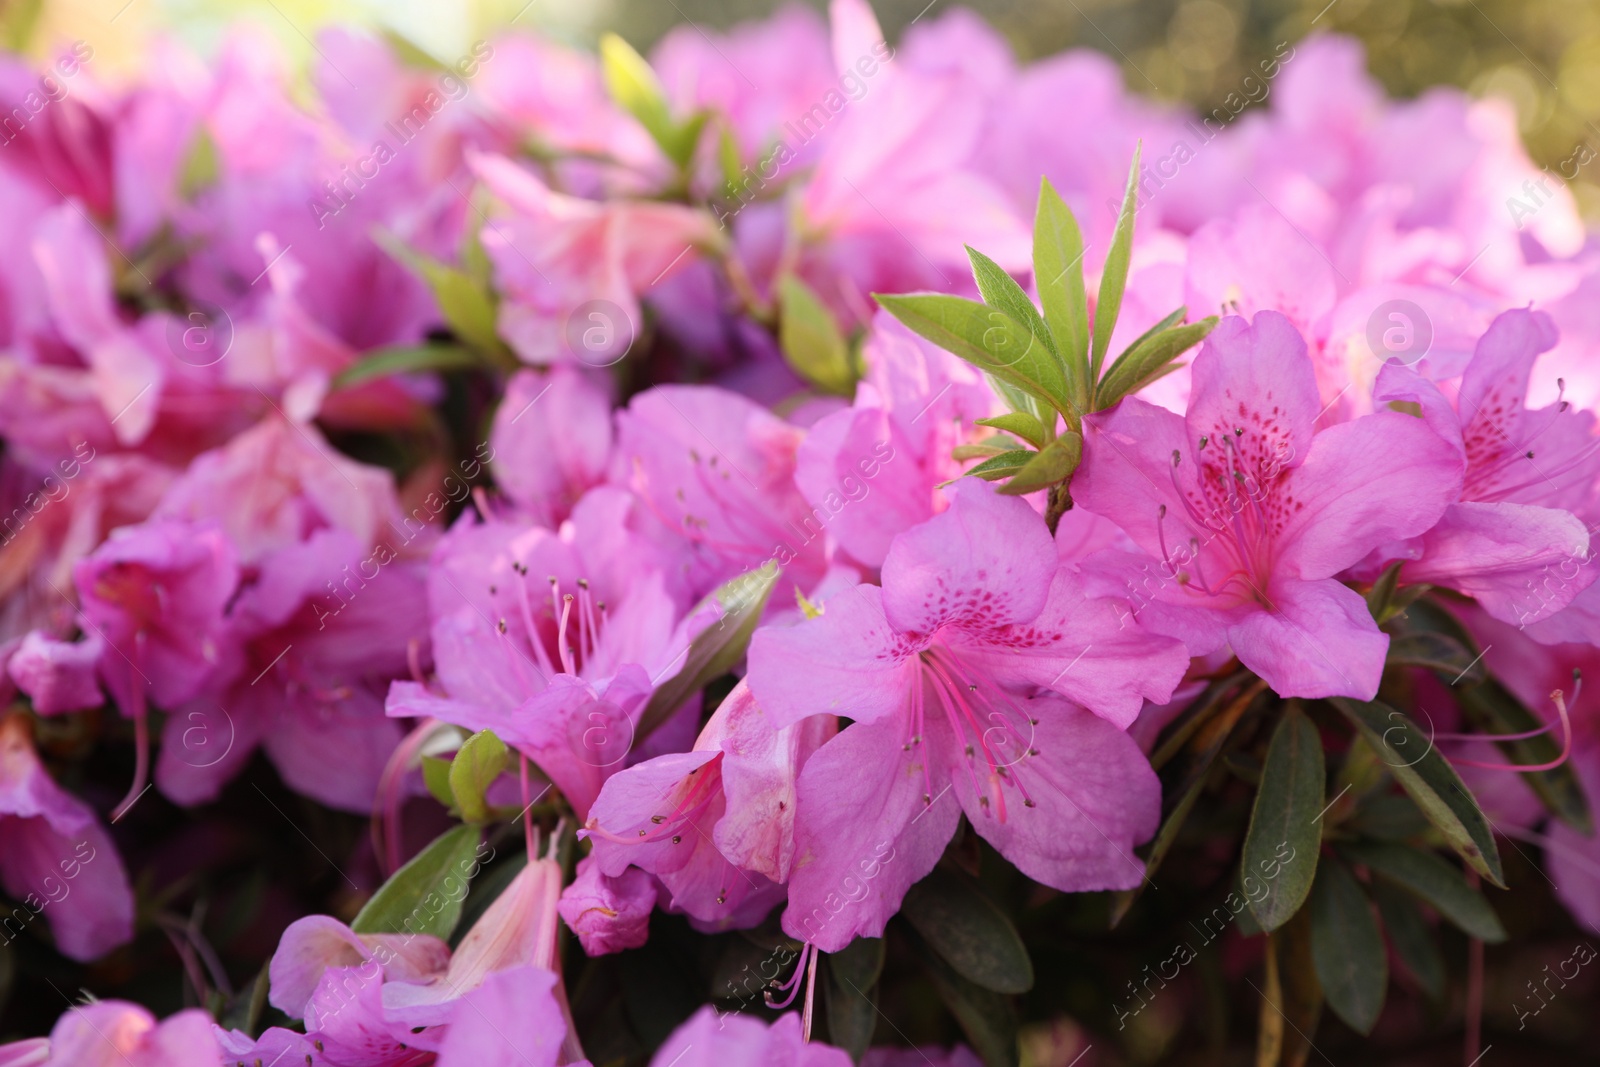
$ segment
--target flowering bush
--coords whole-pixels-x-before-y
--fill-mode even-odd
[[[1202,117],[1127,95],[1106,60],[1075,52],[1024,67],[970,14],[926,20],[891,48],[863,0],[834,0],[826,21],[798,7],[719,37],[684,26],[645,59],[613,36],[593,56],[528,33],[479,42],[448,66],[354,31],[323,34],[308,93],[260,38],[233,36],[210,65],[165,45],[135,81],[102,80],[84,43],[40,71],[6,59],[0,219],[12,251],[0,265],[0,654],[7,707],[0,715],[0,983],[21,1007],[0,1064],[654,1065],[1149,1063],[1194,1040],[1268,1066],[1428,1032],[1483,1045],[1571,1037],[1600,921],[1600,851],[1586,794],[1600,787],[1600,717],[1580,689],[1600,636],[1589,532],[1600,522],[1600,256],[1566,195],[1525,157],[1507,108],[1446,92],[1387,102],[1348,39],[1315,36],[1262,57],[1241,104]],[[1486,948],[1515,930],[1527,946],[1579,942],[1555,968]]]

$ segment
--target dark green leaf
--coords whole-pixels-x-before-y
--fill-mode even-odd
[[[1347,829],[1360,836],[1385,841],[1400,841],[1417,837],[1426,832],[1430,824],[1419,808],[1408,796],[1392,793],[1385,793],[1366,800],[1344,824]]]
[[[1019,1061],[1018,1024],[1015,1012],[1008,997],[967,980],[919,937],[912,933],[912,940],[941,999],[959,1024],[970,1045],[987,1067],[1017,1067]]]
[[[674,676],[656,687],[641,716],[635,737],[639,740],[645,738],[695,693],[712,680],[730,671],[743,656],[780,573],[776,563],[769,562],[760,568],[745,573],[723,584],[707,598],[707,603],[714,600],[721,612],[720,617],[695,637],[681,660],[682,666]]]
[[[1087,299],[1083,276],[1084,247],[1080,230],[1069,208],[1046,178],[1041,179],[1034,229],[1033,265],[1035,286],[1039,293],[1045,320],[1066,365],[1074,402],[1081,409],[1086,406],[1089,388],[1088,356],[1089,344]]]
[[[1176,368],[1172,361],[1202,340],[1218,322],[1217,317],[1209,317],[1196,323],[1171,328],[1128,350],[1115,362],[1096,391],[1095,404],[1098,409],[1109,407],[1127,395],[1133,394]]]
[[[1003,415],[973,420],[976,424],[1006,431],[1020,437],[1036,448],[1042,448],[1049,442],[1049,436],[1043,424],[1032,413],[1015,411]]]
[[[1441,1002],[1444,998],[1446,979],[1446,964],[1435,934],[1412,896],[1380,878],[1371,885],[1371,894],[1378,907],[1388,939],[1396,955],[1433,1001]]]
[[[1259,900],[1252,898],[1251,909],[1265,931],[1272,932],[1287,922],[1301,906],[1312,887],[1320,848],[1325,775],[1323,748],[1316,728],[1298,708],[1292,705],[1276,727],[1268,750],[1243,850],[1242,871],[1265,881],[1266,890]]]
[[[1398,584],[1399,575],[1404,561],[1396,561],[1385,568],[1366,595],[1366,599],[1371,616],[1381,625],[1395,613],[1392,606]]]
[[[1446,634],[1426,631],[1406,631],[1392,637],[1386,661],[1391,664],[1432,669],[1455,682],[1475,685],[1486,677],[1480,657]]]
[[[1341,851],[1349,860],[1363,865],[1417,895],[1469,935],[1491,943],[1504,941],[1506,933],[1494,910],[1481,892],[1469,884],[1463,875],[1446,861],[1435,854],[1401,844],[1373,842],[1358,842],[1342,846]]]
[[[1362,1034],[1369,1034],[1381,1012],[1387,989],[1387,957],[1383,937],[1366,895],[1348,867],[1331,856],[1321,863],[1311,899],[1311,938],[1316,973],[1330,1007],[1343,1021]]]
[[[1401,713],[1379,702],[1364,703],[1344,698],[1333,698],[1332,703],[1355,724],[1364,738],[1434,826],[1472,867],[1496,885],[1505,888],[1503,871],[1491,828],[1473,797],[1458,775],[1433,745],[1432,739]]]
[[[780,344],[787,361],[802,378],[822,391],[841,396],[853,396],[857,378],[846,339],[828,310],[806,284],[794,274],[786,274],[779,280],[780,320]]]
[[[1082,437],[1075,432],[1067,431],[1033,455],[998,492],[1009,495],[1020,495],[1033,492],[1061,482],[1070,477],[1080,464],[1082,453]]]
[[[1091,382],[1098,381],[1119,312],[1126,284],[1132,248],[1142,147],[1142,143],[1136,147],[1128,177],[1124,197],[1102,274],[1094,315],[1093,344],[1090,373]]]
[[[1035,340],[1028,328],[1003,312],[974,301],[943,294],[918,294],[896,295],[877,294],[878,303],[916,333],[1001,380],[1011,384],[1050,404],[1075,424],[1082,414],[1081,407],[1072,400],[1065,375],[1056,356]]]
[[[416,933],[448,938],[459,920],[471,877],[476,874],[479,832],[476,826],[462,825],[445,832],[390,877],[365,904],[351,924],[351,929],[357,933]]]
[[[484,366],[484,361],[472,351],[459,345],[445,344],[423,344],[425,345],[381,348],[368,353],[336,375],[331,382],[331,388],[335,390],[346,388],[368,381],[398,374],[446,371],[476,368]]]
[[[933,950],[965,978],[997,993],[1023,994],[1032,987],[1034,974],[1027,950],[1007,916],[963,873],[939,866],[906,893],[901,912]]]
[[[464,822],[485,822],[490,816],[484,793],[505,768],[509,760],[509,752],[505,744],[490,730],[484,730],[467,738],[449,765],[449,785]]]
[[[857,938],[839,952],[828,954],[824,962],[825,981],[824,990],[830,1044],[843,1049],[858,1063],[870,1043],[878,1021],[877,984],[885,959],[885,941],[880,938]]]

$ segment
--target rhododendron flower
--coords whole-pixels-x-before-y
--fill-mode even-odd
[[[1117,522],[1149,556],[1112,552],[1094,558],[1121,577],[1101,584],[1126,592],[1135,603],[1134,615],[1151,630],[1180,637],[1197,656],[1226,646],[1282,696],[1373,698],[1388,646],[1361,597],[1335,577],[1383,544],[1422,533],[1434,524],[1460,490],[1461,457],[1420,418],[1387,410],[1317,432],[1321,405],[1304,342],[1285,316],[1264,310],[1252,321],[1228,317],[1214,329],[1193,364],[1193,396],[1183,418],[1132,397],[1085,420],[1085,459],[1072,484],[1076,502]]]
[[[791,1011],[770,1024],[744,1014],[721,1015],[709,1006],[702,1008],[668,1037],[651,1060],[651,1067],[767,1067],[772,1064],[787,1067],[850,1067],[852,1060],[845,1051],[819,1043],[807,1043],[802,1036],[799,1014]]]
[[[535,524],[554,529],[569,516],[573,507],[588,489],[603,482],[611,460],[612,439],[611,408],[607,394],[576,369],[559,365],[544,373],[521,371],[509,380],[491,431],[492,466],[498,486]]]
[[[1554,322],[1543,312],[1516,310],[1498,316],[1481,339],[1463,374],[1453,404],[1426,378],[1396,361],[1386,365],[1378,379],[1375,401],[1416,403],[1423,419],[1459,451],[1467,467],[1460,499],[1404,556],[1403,579],[1451,587],[1474,598],[1492,617],[1523,626],[1549,620],[1541,632],[1558,641],[1600,639],[1600,595],[1583,595],[1597,577],[1589,562],[1589,522],[1599,521],[1600,449],[1593,412],[1572,409],[1564,399],[1536,411],[1525,404],[1535,359],[1557,341]]]
[[[857,935],[878,936],[908,887],[932,869],[964,810],[976,831],[1029,876],[1062,889],[1124,888],[1137,884],[1143,871],[1130,849],[1154,832],[1160,790],[1138,747],[1122,731],[1146,700],[1166,701],[1189,661],[1178,642],[1119,625],[1115,601],[1087,597],[1080,577],[1057,560],[1056,547],[1037,512],[974,478],[953,485],[951,509],[897,537],[883,565],[883,587],[862,586],[827,598],[821,616],[787,629],[765,628],[752,641],[750,685],[775,727],[784,728],[822,711],[855,720],[808,761],[799,779],[796,841],[785,930],[825,951],[837,951]],[[1083,703],[1088,712],[1051,693],[1051,689]]]
[[[145,1007],[122,1001],[104,1001],[70,1007],[60,1018],[51,1032],[49,1065],[80,1067],[215,1067],[221,1060],[221,1050],[213,1034],[210,1016],[198,1009],[187,1009],[159,1022]]]
[[[12,921],[21,914],[30,921],[42,915],[48,920],[58,951],[74,960],[91,961],[132,939],[134,903],[125,868],[109,836],[89,807],[59,788],[46,771],[34,749],[26,714],[13,712],[0,719],[0,886],[22,904],[7,918],[4,930],[8,942],[16,936]]]
[[[558,910],[567,924],[579,938],[585,952],[593,957],[643,945],[648,938],[649,919],[656,902],[656,883],[650,875],[641,869],[630,867],[614,878],[604,874],[593,855],[580,860],[574,881],[563,890]]]

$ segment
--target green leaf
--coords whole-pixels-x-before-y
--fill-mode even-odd
[[[183,160],[178,181],[180,196],[187,201],[215,183],[219,174],[219,163],[216,142],[207,129],[203,125],[195,135]]]
[[[1332,703],[1350,719],[1412,799],[1457,852],[1475,869],[1494,884],[1505,889],[1502,866],[1490,826],[1473,797],[1455,771],[1409,718],[1380,702],[1363,703],[1345,698],[1333,698]]]
[[[828,310],[804,282],[793,274],[786,274],[779,280],[780,320],[780,344],[788,363],[803,379],[824,392],[847,397],[854,395],[857,378],[846,339]]]
[[[450,786],[450,773],[451,761],[433,755],[423,755],[421,761],[421,767],[425,786],[438,801],[448,809],[454,808],[456,802]]]
[[[1021,495],[1049,487],[1069,478],[1078,467],[1082,454],[1082,436],[1068,430],[1032,456],[998,492],[1008,495]]]
[[[1054,355],[1033,337],[1028,328],[1000,310],[963,298],[942,294],[916,294],[898,295],[876,294],[877,302],[913,331],[990,374],[1044,400],[1076,425],[1082,414],[1081,406],[1073,402],[1061,365]]]
[[[989,458],[967,470],[963,476],[972,475],[991,481],[1013,477],[1040,453],[1029,450],[1020,449],[1003,452]]]
[[[1392,636],[1386,660],[1388,664],[1427,668],[1439,672],[1442,676],[1471,685],[1481,682],[1486,676],[1480,657],[1452,637],[1442,633],[1423,631],[1406,631]]]
[[[477,870],[476,856],[479,845],[479,830],[476,826],[462,825],[445,832],[386,881],[363,907],[350,926],[355,933],[416,933],[448,938],[459,920],[468,885]]]
[[[1275,730],[1269,746],[1243,850],[1242,867],[1245,873],[1260,876],[1268,889],[1258,902],[1252,899],[1250,907],[1263,929],[1270,932],[1279,928],[1298,911],[1312,888],[1320,851],[1325,774],[1324,753],[1317,729],[1298,708],[1292,705]],[[1290,849],[1290,859],[1285,861],[1281,850]],[[1267,877],[1269,870],[1278,872],[1275,877]]]
[[[449,265],[408,247],[392,234],[380,231],[373,237],[388,253],[407,267],[427,284],[449,328],[463,342],[485,354],[498,355],[508,352],[497,332],[497,303],[490,290],[466,271]]]
[[[1033,986],[1034,974],[1028,951],[1010,920],[980,889],[970,876],[939,866],[907,892],[900,911],[930,947],[964,978],[994,992],[1010,994],[1026,993]]]
[[[964,978],[939,954],[914,933],[907,936],[917,950],[940,997],[961,1028],[969,1044],[987,1067],[1017,1067],[1019,1062],[1018,1023],[1015,1009],[1007,996],[985,988]]]
[[[1094,315],[1093,345],[1090,369],[1090,382],[1097,382],[1116,322],[1124,293],[1130,262],[1137,202],[1137,188],[1142,150],[1142,143],[1136,147],[1126,185],[1125,194],[1102,275]]]
[[[1067,367],[1067,377],[1072,386],[1071,394],[1079,409],[1086,408],[1090,385],[1088,362],[1089,343],[1087,299],[1083,276],[1084,247],[1080,230],[1072,213],[1046,177],[1041,179],[1034,229],[1033,263],[1035,286],[1039,294],[1048,328]]]
[[[715,590],[695,611],[701,610],[715,603],[721,612],[719,619],[700,632],[680,659],[683,664],[673,677],[657,685],[642,714],[635,735],[636,741],[645,738],[696,692],[704,688],[707,683],[731,670],[743,656],[781,572],[776,564],[770,561],[761,567],[737,576]]]
[[[608,92],[616,103],[635,117],[657,143],[667,157],[682,169],[692,156],[707,115],[703,112],[681,124],[673,121],[663,85],[646,60],[630,45],[615,33],[605,33],[599,43],[603,78]]]
[[[1385,568],[1365,596],[1370,614],[1381,625],[1396,613],[1393,609],[1393,603],[1398,585],[1399,576],[1404,560],[1398,560]]]
[[[502,773],[509,761],[509,752],[505,744],[490,730],[484,730],[469,737],[457,752],[449,767],[449,784],[464,821],[474,823],[486,821],[491,815],[484,795],[489,786]]]
[[[830,1043],[848,1052],[857,1063],[870,1044],[878,1021],[877,985],[885,960],[885,941],[880,938],[858,938],[838,952],[827,954],[824,961],[825,982],[823,987]]]
[[[1053,354],[1057,354],[1057,347],[1044,320],[1028,295],[1010,275],[990,258],[969,246],[965,246],[972,266],[975,281],[985,303],[1002,311],[1029,330],[1035,338]]]
[[[1014,434],[1026,441],[1037,449],[1043,448],[1050,440],[1050,436],[1043,424],[1036,416],[1028,412],[1014,411],[1003,415],[976,419],[975,424],[1002,430]]]
[[[1357,835],[1383,841],[1401,841],[1418,837],[1427,831],[1430,824],[1419,808],[1408,796],[1392,793],[1385,793],[1366,800],[1343,825]]]
[[[1138,337],[1124,349],[1123,356],[1138,349],[1157,335],[1169,329],[1182,323],[1187,313],[1187,305],[1181,305]]]
[[[334,376],[330,387],[335,390],[346,388],[365,382],[404,373],[437,372],[483,367],[482,357],[459,345],[443,344],[425,344],[417,346],[390,347],[373,350]]]
[[[1175,359],[1201,341],[1219,321],[1213,316],[1196,323],[1170,328],[1132,347],[1116,360],[1095,393],[1095,407],[1103,409],[1136,392],[1176,369]]]
[[[1479,890],[1469,884],[1463,875],[1442,858],[1432,853],[1401,844],[1373,842],[1356,842],[1341,847],[1341,851],[1350,861],[1361,864],[1415,894],[1466,933],[1486,942],[1495,943],[1505,940],[1506,932],[1490,904]]]
[[[1383,937],[1366,895],[1350,870],[1336,858],[1330,857],[1321,863],[1311,899],[1311,940],[1316,973],[1330,1007],[1344,1022],[1363,1035],[1370,1033],[1381,1012],[1386,995],[1388,978],[1387,957]]]
[[[1446,982],[1446,964],[1435,935],[1412,895],[1381,879],[1371,885],[1371,894],[1378,907],[1388,939],[1396,955],[1433,1001],[1437,1003],[1443,1000]]]

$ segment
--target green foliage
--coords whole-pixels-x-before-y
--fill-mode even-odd
[[[1243,872],[1262,878],[1266,890],[1259,901],[1252,900],[1250,907],[1265,932],[1275,931],[1296,913],[1312,888],[1321,844],[1321,815],[1324,804],[1324,755],[1316,726],[1297,708],[1291,707],[1277,725],[1267,754],[1243,851]],[[1282,848],[1291,848],[1291,862],[1283,863]],[[1264,877],[1268,870],[1277,872],[1274,877]]]
[[[476,855],[479,845],[479,830],[476,826],[462,825],[445,832],[386,881],[366,903],[350,925],[356,933],[419,933],[448,938],[459,920],[468,884],[477,871]]]

